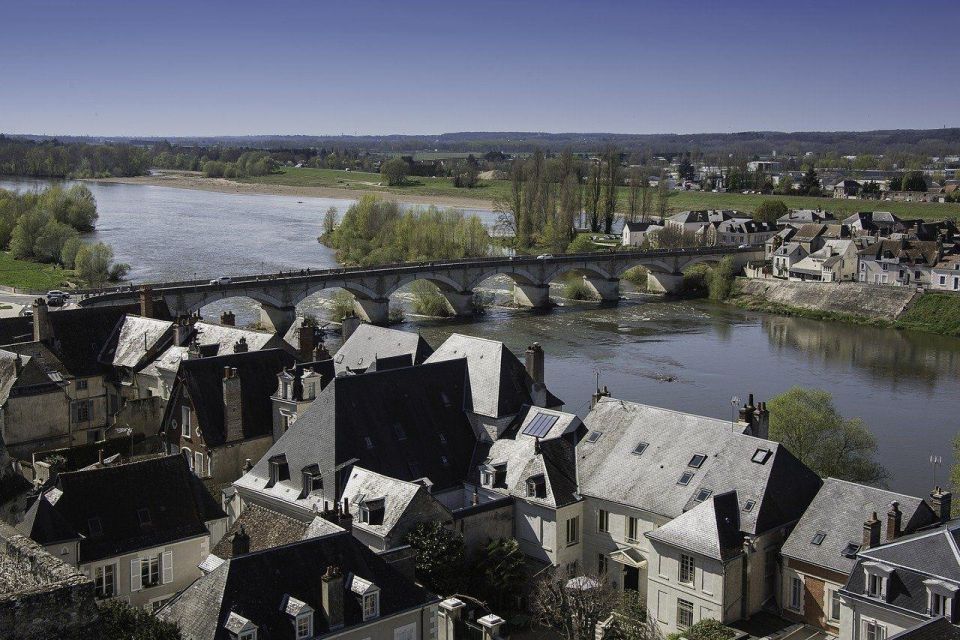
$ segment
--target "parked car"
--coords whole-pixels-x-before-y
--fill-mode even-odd
[[[46,295],[48,300],[53,297],[59,297],[64,299],[68,299],[71,297],[68,293],[58,290],[50,290]]]
[[[543,260],[550,259],[554,257],[552,254],[539,254],[536,259],[539,260]]]
[[[745,244],[741,244],[737,247],[740,249],[749,249],[751,245],[744,243]]]
[[[215,279],[210,280],[209,284],[214,285],[224,285],[232,283],[232,278],[228,276],[222,276]]]
[[[66,301],[66,298],[60,295],[54,295],[52,296],[48,295],[47,299],[47,303],[48,307],[63,307]]]

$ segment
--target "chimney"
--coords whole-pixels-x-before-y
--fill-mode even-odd
[[[752,417],[753,422],[751,427],[752,433],[756,438],[769,439],[769,411],[765,402],[759,402],[757,408]]]
[[[750,425],[753,425],[753,415],[756,409],[754,405],[754,397],[752,393],[748,395],[748,403],[739,409],[739,416],[740,422]]]
[[[15,361],[15,375],[18,376],[21,374],[23,367],[23,362],[20,354],[16,352]]]
[[[525,353],[526,357],[526,370],[535,383],[544,383],[544,351],[539,343],[537,342],[527,348]]]
[[[349,532],[352,531],[352,527],[353,517],[349,509],[349,502],[347,498],[344,498],[342,510],[340,510],[339,517],[337,523],[340,527]]]
[[[890,510],[887,515],[886,541],[891,542],[897,539],[901,534],[902,513],[899,509],[899,505],[897,501],[892,501]]]
[[[321,605],[328,621],[329,630],[334,630],[342,628],[344,624],[344,594],[343,577],[339,567],[329,565],[321,578]]]
[[[241,381],[237,368],[224,367],[223,390],[224,415],[226,442],[235,442],[243,439],[243,426],[241,396]]]
[[[305,362],[310,361],[316,346],[316,327],[310,322],[304,321],[298,329],[298,334],[299,356],[301,360]]]
[[[602,390],[598,388],[596,392],[593,396],[591,402],[591,409],[595,407],[599,402],[601,398],[608,397],[610,396],[610,393],[606,385],[605,385]]]
[[[317,362],[330,359],[331,355],[325,346],[323,341],[316,346],[312,355],[314,362]]]
[[[876,512],[873,512],[871,518],[865,521],[863,527],[863,536],[861,548],[866,549],[874,547],[878,545],[880,541],[880,527],[881,525]]]
[[[352,334],[361,324],[361,320],[354,315],[346,317],[342,320],[341,327],[342,338],[344,342],[349,339]]]
[[[246,458],[244,463],[243,466],[243,472],[245,473],[250,471],[253,467],[252,461],[250,458]]]
[[[33,340],[38,342],[50,340],[52,337],[52,333],[49,322],[48,313],[48,308],[46,302],[43,298],[37,298],[33,303],[32,307],[33,313]]]
[[[944,523],[951,519],[952,497],[951,492],[942,490],[938,485],[931,494],[931,501],[933,510],[938,517],[940,523]]]
[[[187,344],[193,326],[191,321],[185,317],[179,317],[174,324],[174,342],[176,346],[183,346]]]
[[[220,319],[220,324],[224,326],[235,326],[235,314],[229,310],[222,313]]]
[[[104,451],[102,448],[98,449],[98,463],[101,467],[102,466],[104,462]]]
[[[250,549],[250,537],[245,531],[244,525],[241,526],[238,532],[234,534],[231,541],[232,549],[232,556],[235,557],[249,553]]]
[[[241,337],[238,341],[234,346],[234,353],[245,353],[249,350],[247,341],[246,341],[245,337]]]
[[[153,290],[151,285],[143,285],[140,289],[139,293],[140,311],[140,316],[147,318],[154,318],[154,311]]]

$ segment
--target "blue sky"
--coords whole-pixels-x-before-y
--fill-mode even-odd
[[[954,72],[960,2],[762,2],[758,1],[586,2],[450,2],[191,1],[0,1],[0,132],[112,135],[369,134],[469,131],[722,132],[749,130],[850,130],[960,126],[960,85]]]

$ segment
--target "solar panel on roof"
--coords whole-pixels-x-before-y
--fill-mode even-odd
[[[544,437],[558,420],[559,416],[552,415],[538,412],[524,429],[522,433],[533,437],[540,438]]]

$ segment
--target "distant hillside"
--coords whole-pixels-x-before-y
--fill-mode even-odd
[[[279,135],[187,137],[105,137],[57,136],[63,142],[112,143],[127,142],[137,145],[149,145],[161,140],[184,146],[221,146],[268,149],[341,148],[393,153],[429,150],[484,153],[489,151],[526,152],[537,146],[550,151],[559,151],[568,147],[579,153],[594,152],[612,143],[627,152],[650,156],[697,152],[707,157],[731,154],[751,156],[775,152],[779,155],[801,155],[805,153],[850,155],[857,154],[911,154],[940,156],[960,154],[960,127],[924,130],[884,130],[857,132],[760,132],[677,134],[544,133],[528,132],[463,132],[428,135],[341,136]],[[9,137],[43,140],[51,136],[22,135]]]

